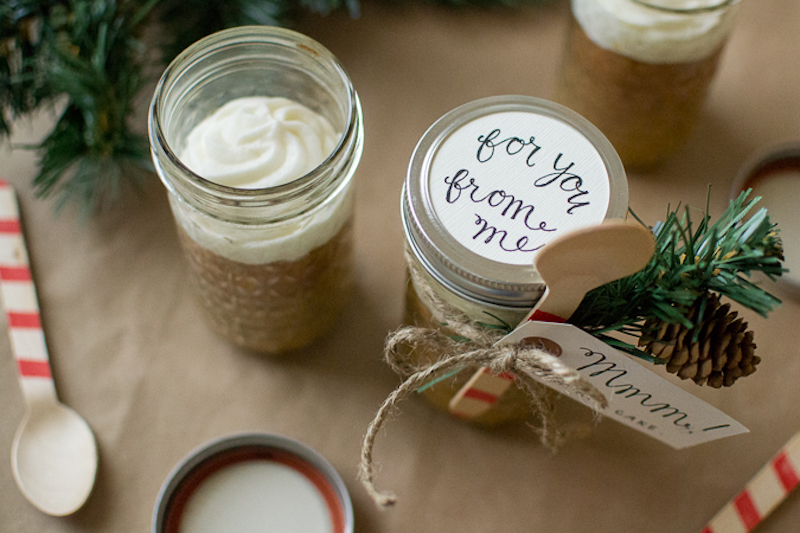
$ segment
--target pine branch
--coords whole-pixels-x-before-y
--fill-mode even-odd
[[[125,189],[136,189],[146,177],[138,169],[150,167],[146,138],[134,133],[130,123],[134,99],[144,85],[143,74],[148,51],[138,37],[151,19],[162,27],[162,59],[167,62],[190,44],[211,33],[228,27],[248,24],[287,25],[303,10],[325,15],[344,8],[355,18],[360,10],[359,0],[3,0],[0,4],[0,140],[10,135],[14,120],[38,109],[41,105],[66,100],[65,108],[56,126],[39,148],[41,168],[33,183],[38,197],[56,197],[58,207],[74,200],[87,213],[96,212],[121,197]],[[500,6],[541,4],[555,0],[427,0],[432,3],[455,6]]]
[[[120,137],[112,152],[105,153],[100,150],[88,150],[81,126],[84,122],[83,113],[75,105],[69,105],[51,133],[41,145],[40,171],[34,180],[37,195],[41,197],[56,196],[56,210],[60,209],[68,202],[74,201],[83,208],[84,216],[111,206],[122,196],[125,184],[139,190],[149,175],[145,171],[150,163],[148,142],[142,136]]]
[[[654,256],[646,267],[636,274],[602,286],[590,292],[570,319],[572,323],[627,352],[649,360],[653,358],[634,346],[613,338],[609,333],[618,332],[632,336],[641,336],[644,332],[644,321],[654,319],[691,328],[695,325],[685,315],[694,302],[709,293],[715,293],[728,298],[766,317],[781,301],[748,279],[755,272],[762,272],[772,280],[781,275],[783,256],[777,228],[763,208],[746,218],[760,198],[748,200],[749,190],[731,202],[729,207],[717,221],[711,224],[707,206],[700,223],[695,226],[688,207],[679,218],[677,211],[668,213],[665,221],[651,228],[656,239]]]
[[[49,85],[43,71],[45,60],[42,51],[42,43],[48,40],[47,28],[43,28],[41,22],[44,15],[54,6],[56,2],[33,0],[7,0],[0,4],[0,138],[11,134],[11,123],[17,118],[33,111],[40,105],[54,96],[54,91]]]
[[[0,67],[5,67],[3,108],[12,118],[33,110],[45,101],[66,96],[65,109],[53,130],[38,148],[41,166],[33,184],[38,197],[57,196],[57,207],[75,199],[86,213],[98,211],[118,198],[126,187],[139,188],[145,174],[129,168],[145,168],[150,165],[146,138],[132,132],[129,122],[135,97],[143,86],[144,47],[136,38],[148,13],[156,0],[141,2],[132,0],[108,1],[75,0],[55,2],[16,1],[2,13],[2,28],[10,33],[3,33],[15,52],[6,55]],[[13,33],[9,27],[16,23],[21,28],[36,28]],[[3,122],[4,132],[9,133],[10,125]]]

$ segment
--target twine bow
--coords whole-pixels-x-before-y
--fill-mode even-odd
[[[462,333],[471,333],[469,341],[455,339],[436,329],[413,326],[403,327],[390,334],[385,344],[384,356],[388,364],[406,380],[385,399],[367,430],[362,447],[359,478],[376,505],[384,508],[397,502],[394,493],[378,491],[374,484],[373,449],[377,434],[398,403],[437,377],[471,366],[485,366],[495,373],[507,372],[513,374],[515,384],[526,392],[533,410],[538,413],[541,422],[540,435],[543,444],[553,448],[561,441],[560,433],[553,422],[553,407],[547,398],[544,388],[535,378],[555,384],[572,393],[582,397],[597,411],[608,404],[605,397],[573,369],[565,365],[556,357],[538,347],[515,344],[494,345],[501,335],[462,317],[459,321],[448,320],[448,327]],[[446,355],[430,365],[415,365],[409,356],[415,349]]]

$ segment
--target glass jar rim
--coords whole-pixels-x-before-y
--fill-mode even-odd
[[[629,0],[633,3],[643,7],[674,14],[692,15],[721,10],[729,7],[741,1],[742,0],[706,0],[705,5],[699,5],[683,7],[677,7],[668,5],[664,5],[664,0]]]
[[[197,41],[178,54],[165,69],[155,89],[150,108],[149,116],[151,137],[157,142],[167,162],[185,176],[193,191],[205,195],[210,195],[232,204],[246,204],[256,206],[270,205],[279,200],[303,195],[328,174],[325,169],[334,160],[344,158],[342,153],[354,144],[352,138],[360,128],[360,103],[347,73],[337,58],[322,44],[303,34],[289,29],[272,26],[241,26],[218,31]],[[184,164],[167,139],[162,121],[162,113],[168,91],[164,90],[172,79],[201,59],[232,44],[244,43],[280,46],[301,50],[317,60],[318,64],[329,67],[338,74],[347,92],[348,105],[347,114],[344,118],[344,129],[334,150],[314,169],[284,184],[259,188],[239,188],[217,183],[201,176]]]

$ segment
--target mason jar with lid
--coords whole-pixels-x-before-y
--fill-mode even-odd
[[[435,329],[452,337],[460,336],[452,321],[462,319],[486,328],[512,329],[529,313],[546,288],[533,263],[538,251],[552,240],[572,230],[597,224],[608,218],[626,218],[628,194],[627,179],[620,159],[605,136],[583,117],[558,104],[528,96],[497,96],[466,103],[443,116],[423,135],[413,153],[402,192],[402,211],[408,272],[404,322],[409,325]],[[486,413],[472,421],[488,425],[526,416],[529,412],[523,393],[512,386]],[[450,400],[478,369],[473,367],[435,382],[422,393],[436,406],[447,411]],[[409,355],[415,363],[425,366],[448,354],[412,350]]]
[[[555,100],[581,114],[601,129],[615,147],[628,170],[649,170],[663,162],[686,144],[696,123],[718,66],[722,50],[735,22],[741,0],[571,0],[572,14]]]
[[[330,330],[342,312],[351,284],[353,190],[352,179],[362,154],[364,133],[359,99],[344,68],[327,49],[307,36],[283,28],[255,26],[230,29],[208,36],[186,49],[168,66],[155,89],[149,119],[151,150],[157,173],[166,187],[181,244],[188,262],[190,282],[211,328],[238,347],[258,352],[279,353],[303,347]]]

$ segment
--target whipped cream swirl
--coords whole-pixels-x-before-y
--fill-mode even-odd
[[[640,61],[652,63],[678,63],[702,60],[714,53],[720,47],[731,30],[740,1],[718,10],[701,11],[693,14],[678,13],[649,8],[629,0],[572,0],[572,9],[575,17],[591,40],[601,47]],[[702,9],[722,4],[721,0],[650,0],[651,4],[667,9]]]
[[[255,96],[235,99],[226,103],[193,128],[187,138],[186,146],[180,158],[188,168],[209,181],[235,188],[252,189],[272,187],[288,183],[312,171],[333,152],[341,136],[325,118],[299,103],[286,98]]]

